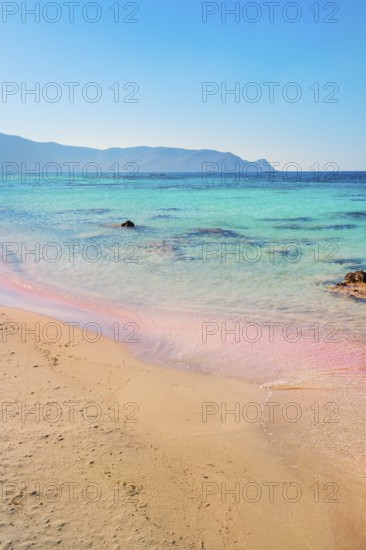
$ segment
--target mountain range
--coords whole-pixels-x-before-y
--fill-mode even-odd
[[[24,164],[28,170],[34,167],[36,163],[40,163],[41,167],[54,163],[62,167],[66,163],[79,163],[80,171],[76,165],[75,172],[82,171],[83,167],[90,163],[96,163],[104,172],[114,170],[123,171],[125,165],[131,163],[137,164],[139,172],[200,172],[204,169],[211,171],[225,171],[238,170],[238,166],[247,173],[273,171],[271,166],[264,158],[251,163],[229,152],[221,152],[214,150],[195,150],[167,147],[153,147],[143,146],[123,148],[111,148],[103,150],[86,147],[71,146],[50,142],[36,142],[17,136],[9,135],[0,133],[0,160],[1,164],[8,163]],[[207,163],[212,165],[207,167]]]

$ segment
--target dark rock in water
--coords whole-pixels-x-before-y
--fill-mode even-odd
[[[355,298],[359,298],[366,299],[366,272],[362,270],[358,271],[352,272],[347,273],[343,282],[339,283],[334,287],[331,287],[332,290],[345,293]]]
[[[349,284],[366,284],[366,272],[361,270],[359,271],[351,272],[346,274],[344,281],[342,284],[346,285]]]
[[[130,227],[135,227],[135,225],[132,221],[128,220],[120,225],[122,226],[120,227],[127,227],[132,228]]]

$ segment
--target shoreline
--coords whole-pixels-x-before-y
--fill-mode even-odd
[[[270,389],[277,389],[314,387],[327,371],[331,374],[339,369],[362,370],[366,362],[366,346],[359,335],[339,331],[337,325],[320,320],[296,323],[300,331],[300,339],[296,340],[296,331],[290,322],[276,323],[281,325],[277,334],[274,328],[275,323],[270,323],[266,318],[254,320],[247,318],[248,323],[205,314],[188,316],[180,313],[178,321],[174,312],[160,312],[151,319],[150,312],[137,307],[125,306],[121,309],[105,306],[101,303],[87,303],[78,298],[30,286],[25,280],[15,280],[2,274],[0,281],[0,304],[52,317],[67,324],[78,323],[80,327],[95,324],[94,331],[127,344],[134,357],[153,365],[204,373],[252,382]],[[233,329],[234,322],[238,329],[239,341]],[[288,338],[284,338],[283,333],[286,328]],[[308,372],[313,373],[313,381],[309,377]],[[259,329],[260,339],[255,340]],[[93,325],[87,329],[93,332]],[[246,329],[246,324],[253,328]]]
[[[94,344],[86,341],[79,329],[75,327],[75,341],[71,344],[64,338],[55,343],[34,342],[32,336],[23,341],[19,332],[2,344],[1,400],[3,407],[3,441],[1,477],[3,496],[0,521],[4,548],[26,548],[32,540],[46,546],[55,535],[61,547],[97,547],[104,540],[112,548],[132,547],[137,549],[174,547],[195,549],[248,548],[362,548],[365,542],[360,521],[363,514],[351,498],[335,503],[325,502],[324,484],[336,481],[326,463],[321,473],[316,459],[296,468],[285,464],[266,438],[260,424],[236,419],[230,411],[233,403],[263,403],[266,395],[259,387],[244,381],[146,364],[132,356],[125,346],[104,337]],[[24,323],[53,323],[54,319],[25,311],[0,307],[2,322]],[[320,501],[315,502],[314,483],[319,483]],[[290,492],[298,486],[301,490],[301,499],[295,502],[296,493]],[[203,402],[207,413],[206,422],[202,420]],[[74,422],[70,417],[70,410],[74,411]],[[70,498],[70,486],[76,487]],[[78,513],[78,524],[73,522]]]

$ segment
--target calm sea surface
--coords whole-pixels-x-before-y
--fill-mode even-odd
[[[336,357],[340,349],[354,341],[363,342],[366,323],[366,304],[328,291],[327,284],[341,280],[347,271],[366,268],[366,173],[345,173],[315,177],[310,173],[298,178],[295,174],[272,181],[257,178],[236,180],[233,175],[204,177],[200,174],[140,175],[134,179],[107,177],[96,179],[79,176],[37,182],[29,175],[26,182],[13,178],[1,184],[0,228],[2,237],[2,272],[18,285],[56,295],[62,300],[76,300],[87,308],[100,308],[111,320],[119,318],[136,324],[140,349],[155,359],[218,372],[228,372],[246,376],[253,373],[264,381],[272,381],[283,371],[303,369],[302,355],[294,362],[293,354],[306,347],[313,367],[322,353],[330,367],[339,367]],[[133,229],[121,228],[119,224],[130,218],[137,226]],[[126,329],[126,341],[133,330],[133,326]],[[362,359],[356,358],[352,365],[360,366]]]
[[[366,351],[365,344],[366,302],[331,293],[327,285],[341,280],[348,271],[366,268],[366,173],[341,173],[330,179],[328,174],[314,180],[314,174],[303,174],[300,182],[294,176],[281,181],[255,180],[237,181],[234,176],[202,178],[199,174],[141,175],[133,180],[105,177],[95,180],[78,176],[71,182],[67,177],[55,182],[13,179],[1,184],[0,228],[2,239],[2,282],[0,302],[50,314],[64,322],[99,323],[106,335],[128,344],[139,356],[172,366],[243,378],[262,384],[268,391],[268,398],[282,406],[295,401],[296,408],[288,409],[290,417],[300,408],[301,420],[295,424],[285,419],[279,425],[264,414],[262,425],[268,440],[290,464],[299,465],[306,447],[310,453],[327,454],[326,464],[343,465],[357,474],[366,464],[366,448],[364,430]],[[129,218],[137,225],[132,229],[121,228],[120,224]]]

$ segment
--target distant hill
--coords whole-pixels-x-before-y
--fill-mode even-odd
[[[223,162],[228,171],[237,169],[237,164],[240,163],[240,170],[245,170],[249,173],[257,172],[267,172],[272,170],[271,166],[264,158],[253,162],[247,161],[229,152],[225,153],[213,150],[193,150],[165,147],[151,147],[143,146],[124,148],[113,148],[102,150],[91,148],[62,145],[52,142],[44,143],[32,141],[24,138],[0,133],[0,163],[7,163],[26,164],[27,169],[31,169],[37,162],[44,166],[50,163],[56,163],[62,167],[66,163],[75,162],[79,163],[81,170],[87,163],[97,163],[105,173],[116,169],[111,167],[117,162],[121,169],[128,163],[135,163],[139,168],[139,172],[202,172],[204,163],[218,163],[220,171]],[[79,171],[77,166],[75,172]]]

